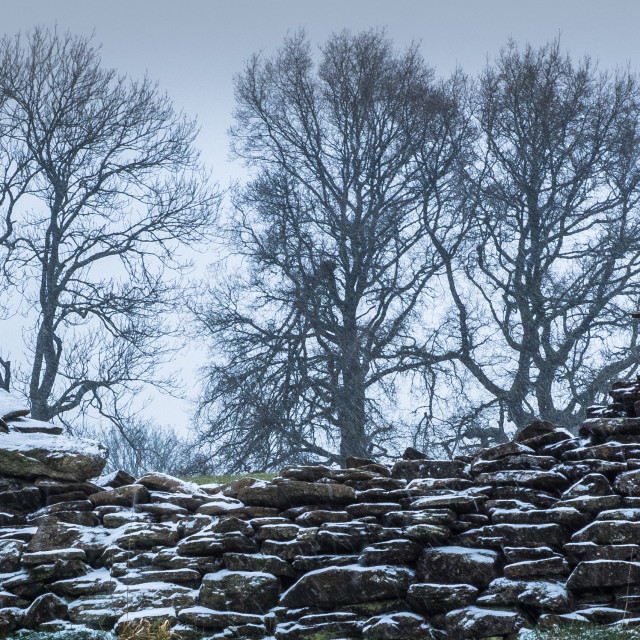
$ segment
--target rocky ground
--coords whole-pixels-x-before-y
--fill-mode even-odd
[[[453,460],[430,460],[411,448],[392,468],[353,458],[344,470],[315,466],[285,468],[272,482],[244,478],[224,486],[199,486],[154,472],[135,479],[123,472],[100,477],[108,453],[98,443],[66,439],[57,427],[29,419],[24,405],[0,391],[0,638],[28,628],[49,631],[96,629],[120,631],[140,619],[168,619],[180,638],[308,640],[343,639],[402,640],[513,637],[525,626],[575,620],[622,626],[640,625],[640,385],[618,383],[612,391],[612,404],[592,408],[577,437],[548,423],[536,422],[521,431],[515,441]]]

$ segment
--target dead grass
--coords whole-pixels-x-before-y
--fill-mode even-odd
[[[179,636],[170,629],[171,624],[169,620],[156,620],[152,621],[144,619],[139,621],[128,623],[118,635],[118,640],[179,640]]]

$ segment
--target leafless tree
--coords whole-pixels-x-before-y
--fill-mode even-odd
[[[33,320],[28,368],[22,375],[34,418],[63,420],[70,410],[83,411],[90,405],[110,416],[113,400],[142,381],[151,381],[165,349],[159,341],[170,329],[162,318],[178,294],[170,275],[181,269],[180,246],[200,242],[212,228],[219,197],[210,188],[193,145],[197,130],[195,123],[174,110],[170,100],[149,80],[134,81],[102,66],[98,49],[89,39],[37,28],[26,36],[0,40],[0,158],[4,171],[0,204],[6,225],[4,231],[9,254],[4,269],[15,298],[23,300],[21,310]]]
[[[213,346],[200,415],[207,435],[229,470],[264,468],[314,459],[343,461],[347,455],[370,456],[383,452],[384,435],[393,428],[393,415],[384,409],[385,398],[392,398],[402,376],[421,367],[432,367],[453,357],[441,344],[437,330],[424,322],[424,306],[443,264],[440,255],[431,249],[425,219],[446,250],[454,253],[465,224],[453,206],[445,207],[457,193],[462,155],[472,131],[464,108],[466,80],[459,74],[451,81],[437,83],[414,46],[399,54],[381,32],[343,33],[332,36],[322,49],[317,67],[304,33],[288,38],[277,55],[269,60],[254,56],[236,80],[236,124],[231,130],[232,150],[253,172],[253,180],[237,192],[232,222],[235,276],[222,278],[196,310],[202,330]]]
[[[474,230],[468,234],[468,250],[455,258],[432,237],[445,262],[452,301],[451,333],[458,336],[462,362],[478,383],[480,402],[488,408],[505,412],[508,419],[520,429],[536,416],[571,428],[583,420],[585,408],[597,400],[616,376],[638,363],[637,329],[630,326],[629,309],[636,307],[640,290],[640,220],[638,216],[640,167],[639,95],[637,78],[627,70],[612,74],[600,73],[588,59],[575,63],[561,51],[557,41],[538,49],[509,44],[481,76],[474,109],[481,135],[477,147],[477,157],[469,171],[466,193],[468,205],[474,212]]]
[[[117,425],[109,425],[103,431],[94,431],[87,434],[98,438],[109,449],[109,457],[104,472],[107,473],[122,469],[138,477],[149,471],[155,471],[177,476],[204,475],[203,466],[199,464],[197,446],[186,437],[180,437],[173,428],[159,426],[150,421],[134,419],[128,421],[126,429],[119,429]]]

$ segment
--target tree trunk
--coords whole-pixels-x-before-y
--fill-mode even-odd
[[[342,347],[342,385],[338,394],[338,414],[340,434],[340,458],[343,465],[347,456],[367,457],[369,453],[366,432],[366,409],[365,378],[360,358],[360,353],[356,322],[354,313],[343,333],[344,339]]]

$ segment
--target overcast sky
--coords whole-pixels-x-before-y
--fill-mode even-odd
[[[180,109],[198,118],[201,128],[199,143],[205,160],[222,186],[243,174],[227,160],[228,147],[226,131],[231,123],[233,74],[241,70],[246,59],[255,51],[273,52],[288,32],[303,27],[314,43],[321,43],[333,32],[347,28],[354,31],[382,26],[399,47],[419,40],[424,56],[440,75],[446,75],[459,65],[469,74],[476,74],[509,38],[536,45],[560,35],[563,46],[577,56],[588,54],[599,60],[602,68],[631,64],[632,69],[640,69],[640,4],[639,0],[389,0],[139,0],[3,0],[2,5],[2,30],[10,35],[39,24],[86,35],[95,32],[95,41],[101,43],[104,63],[132,76],[148,75],[159,82]],[[165,398],[154,401],[151,414],[162,421],[180,426],[188,423],[188,406]],[[188,386],[195,389],[195,367],[188,364],[195,358],[183,357],[183,376]],[[16,335],[13,357],[21,337]],[[0,346],[9,347],[5,335]]]

